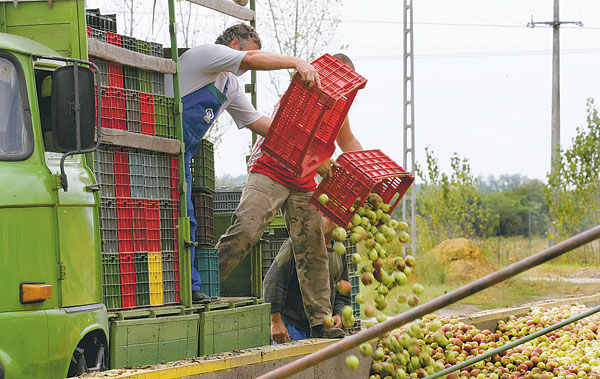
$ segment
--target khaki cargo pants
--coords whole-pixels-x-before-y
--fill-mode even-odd
[[[324,239],[322,215],[308,203],[312,193],[295,191],[261,174],[250,172],[239,204],[232,218],[232,224],[217,242],[220,265],[220,281],[225,280],[230,273],[244,258],[261,237],[267,227],[281,208],[293,246],[298,278],[306,314],[311,326],[323,324],[323,319],[331,314],[328,260]]]

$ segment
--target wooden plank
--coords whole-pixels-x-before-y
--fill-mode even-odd
[[[122,130],[103,128],[101,130],[101,135],[102,143],[141,149],[166,153],[171,154],[179,154],[182,150],[182,143],[178,140],[164,138],[160,137],[129,132]]]
[[[158,57],[151,56],[132,51],[116,46],[107,43],[93,38],[88,38],[89,55],[93,56],[117,63],[142,69],[160,72],[168,74],[172,74],[176,73],[176,65],[172,60]]]
[[[222,13],[242,20],[249,21],[253,21],[255,17],[255,12],[245,7],[236,4],[231,0],[187,0],[190,2],[209,8]]]

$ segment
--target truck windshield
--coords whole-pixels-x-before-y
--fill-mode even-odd
[[[20,83],[17,69],[11,60],[0,57],[0,160],[12,160],[22,158],[28,153],[30,137],[25,123],[23,101],[21,95]]]

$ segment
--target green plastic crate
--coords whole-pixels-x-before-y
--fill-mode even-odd
[[[254,246],[241,263],[237,265],[226,279],[221,284],[221,297],[251,297],[262,298],[262,258],[261,243]]]
[[[270,304],[266,304],[252,305],[236,308],[204,312],[200,314],[199,329],[199,346],[198,350],[200,356],[205,355],[254,347],[269,345],[270,341]]]
[[[146,306],[150,305],[149,275],[148,274],[148,252],[135,252],[135,262],[136,292],[136,306]]]
[[[195,260],[194,264],[201,278],[201,290],[206,294],[212,298],[218,298],[220,294],[219,267],[219,258],[217,250],[213,248],[196,248],[195,253]]]
[[[196,356],[198,346],[199,314],[192,314],[166,317],[110,321],[110,369],[122,368],[126,366],[137,366],[175,361]]]
[[[120,271],[120,266],[119,253],[102,253],[103,284],[103,299],[107,309],[117,309],[121,308]]]
[[[167,109],[167,132],[168,138],[177,139],[175,120],[175,99],[171,97],[166,97]]]
[[[139,69],[140,87],[140,92],[148,93],[151,94],[152,92],[152,86],[153,74],[152,72],[147,70]]]
[[[150,55],[150,43],[146,41],[138,40],[137,41],[137,52],[148,55]]]
[[[155,131],[155,135],[161,137],[168,138],[167,127],[168,122],[167,111],[167,102],[165,96],[158,95],[154,94],[154,113]]]
[[[202,139],[199,145],[196,153],[191,162],[192,184],[192,191],[208,192],[213,193],[215,189],[214,152],[214,147],[212,143],[206,139]]]

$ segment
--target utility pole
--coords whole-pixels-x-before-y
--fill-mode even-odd
[[[554,0],[553,22],[534,22],[532,17],[532,21],[526,25],[534,29],[538,25],[545,25],[553,27],[552,74],[552,106],[551,129],[551,174],[555,174],[555,163],[558,158],[560,150],[560,38],[559,32],[561,24],[574,24],[583,27],[582,21],[560,21],[559,14],[559,0]],[[551,246],[555,243],[555,231],[552,230]],[[551,222],[554,216],[550,210],[550,216]]]
[[[404,9],[403,16],[404,34],[403,47],[404,53],[403,70],[404,74],[403,91],[403,163],[404,169],[410,172],[415,177],[415,144],[414,121],[414,75],[413,32],[413,11],[412,0],[404,0]],[[416,185],[415,181],[402,201],[402,218],[410,225],[411,233],[410,253],[415,255],[417,238],[416,229]],[[407,255],[408,246],[405,245],[403,249],[404,255]]]

